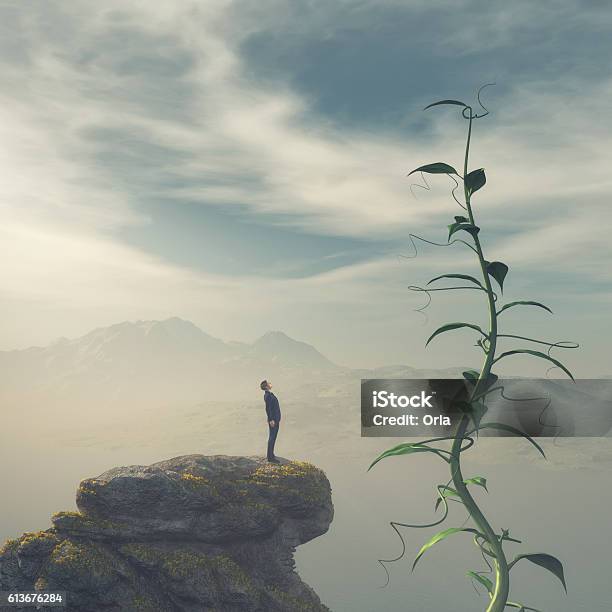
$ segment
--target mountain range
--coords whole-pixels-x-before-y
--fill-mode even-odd
[[[112,401],[197,401],[203,398],[234,397],[259,390],[259,382],[264,378],[280,378],[288,385],[299,385],[302,380],[345,370],[333,363],[309,344],[295,340],[280,331],[270,331],[252,343],[225,342],[208,334],[189,321],[174,317],[161,321],[124,322],[94,330],[76,339],[63,338],[47,346],[0,352],[0,397],[13,397],[62,401],[75,400],[98,403]]]

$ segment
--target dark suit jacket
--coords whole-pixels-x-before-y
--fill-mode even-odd
[[[270,391],[266,389],[264,396],[267,417],[268,421],[275,420],[273,421],[279,422],[281,419],[281,414],[279,402],[276,396]]]

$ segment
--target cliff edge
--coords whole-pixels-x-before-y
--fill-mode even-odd
[[[229,612],[323,611],[328,610],[295,572],[293,554],[297,546],[327,532],[333,517],[330,485],[324,473],[309,463],[281,460],[281,464],[268,464],[263,458],[189,455],[146,466],[119,467],[81,482],[77,494],[78,512],[59,512],[52,517],[53,527],[41,532],[25,534],[16,540],[9,540],[0,551],[0,591],[67,591],[67,610],[86,612],[114,611]]]

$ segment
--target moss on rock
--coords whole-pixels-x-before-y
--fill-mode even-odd
[[[64,538],[52,551],[49,559],[48,570],[48,576],[62,581],[70,581],[74,584],[84,583],[97,585],[114,581],[116,564],[115,558],[100,545],[92,542],[79,542]]]
[[[272,598],[280,607],[280,609],[295,612],[321,612],[322,609],[320,604],[313,604],[312,602],[305,599],[293,596],[273,586],[267,586],[264,592],[267,596]]]
[[[195,474],[191,471],[187,471],[181,474],[180,479],[186,483],[196,487],[204,485],[211,485],[210,480],[202,476]]]
[[[18,539],[8,539],[0,548],[0,555],[5,555],[10,554],[16,551],[19,545]]]
[[[310,463],[301,461],[291,461],[285,464],[265,464],[254,471],[249,480],[285,496],[289,505],[294,505],[299,498],[310,506],[317,506],[324,505],[328,502],[330,494],[329,484],[323,472]]]
[[[119,532],[126,527],[125,523],[107,519],[93,518],[79,512],[69,511],[61,511],[52,515],[51,520],[58,531],[73,531],[90,533],[100,531]]]
[[[326,610],[313,592],[302,583],[291,562],[294,547],[326,532],[333,516],[329,483],[323,473],[310,463],[293,461],[272,465],[260,458],[189,455],[146,466],[116,467],[95,478],[82,480],[77,495],[78,511],[55,512],[50,530],[23,534],[21,538],[7,541],[0,551],[0,590],[65,590],[71,593],[67,612],[97,612],[101,609],[156,612],[179,609],[220,611],[284,612],[288,610],[318,612]]]
[[[246,587],[252,586],[252,581],[243,569],[227,555],[209,555],[194,551],[184,550],[178,550],[166,551],[155,546],[139,543],[132,543],[121,546],[120,551],[127,557],[151,568],[155,567],[173,579],[182,580],[191,578],[202,572],[208,573],[212,572],[218,576],[225,576],[237,584]]]
[[[26,532],[18,541],[18,552],[20,555],[31,556],[35,556],[49,552],[58,544],[58,539],[53,530],[46,530],[48,531]]]
[[[86,479],[81,482],[77,491],[77,495],[86,496],[97,495],[97,487],[99,483],[97,479]]]
[[[135,595],[132,600],[132,606],[135,611],[140,612],[149,612],[159,609],[157,602],[152,598],[148,596],[144,595]]]

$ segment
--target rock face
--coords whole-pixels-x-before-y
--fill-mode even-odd
[[[260,612],[328,610],[294,570],[294,548],[326,532],[333,518],[330,485],[324,473],[309,463],[282,460],[280,465],[268,464],[263,458],[189,455],[146,466],[119,467],[81,482],[77,495],[78,512],[59,512],[52,517],[53,527],[43,532],[24,534],[20,539],[8,541],[0,551],[0,591],[19,590],[67,591],[68,610],[83,612],[118,611]]]

